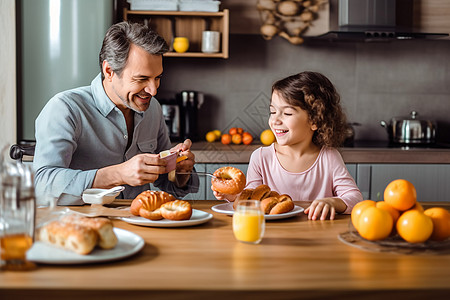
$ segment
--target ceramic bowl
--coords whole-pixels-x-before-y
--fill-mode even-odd
[[[91,188],[84,191],[82,195],[82,198],[85,203],[92,204],[111,204],[120,193],[120,191],[107,194],[101,197],[96,197],[96,195],[106,190],[106,189],[95,188]]]

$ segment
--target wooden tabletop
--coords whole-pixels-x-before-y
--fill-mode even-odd
[[[210,206],[224,202],[214,201],[192,201],[193,207],[213,214],[215,218],[202,225],[180,228],[157,228],[136,226],[114,219],[115,226],[135,233],[144,238],[146,244],[143,250],[136,255],[120,261],[89,265],[73,265],[69,266],[39,265],[36,270],[25,272],[0,271],[0,299],[44,298],[49,299],[150,299],[191,299],[212,298],[221,299],[251,297],[255,299],[288,299],[307,298],[350,299],[359,297],[378,299],[384,295],[394,295],[398,298],[417,299],[422,296],[432,299],[448,298],[450,290],[450,253],[438,254],[404,254],[369,251],[354,247],[340,241],[337,236],[349,229],[349,216],[339,216],[335,221],[308,221],[304,214],[284,220],[267,221],[264,239],[259,245],[244,244],[235,240],[231,227],[232,217],[211,211]]]

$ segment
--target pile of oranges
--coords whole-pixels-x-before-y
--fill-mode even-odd
[[[234,127],[229,129],[229,132],[222,135],[221,140],[222,144],[231,144],[229,143],[238,144],[242,144],[248,145],[252,143],[253,141],[253,137],[250,133],[243,130],[243,128],[238,127]]]
[[[384,201],[379,201],[365,200],[355,205],[351,214],[351,220],[353,225],[361,236],[366,239],[372,241],[384,239],[397,233],[401,238],[410,243],[420,243],[428,240],[441,241],[448,239],[450,236],[450,212],[443,208],[439,207],[434,207],[424,210],[422,206],[417,202],[417,197],[414,185],[409,181],[402,179],[397,179],[388,184],[384,192]]]
[[[222,144],[226,145],[231,143],[239,145],[240,144],[250,145],[253,141],[253,137],[250,133],[243,130],[243,128],[238,127],[234,127],[229,129],[228,133],[220,134],[222,133],[218,130],[211,131],[206,134],[206,140],[209,142],[213,142],[217,140],[220,140]]]

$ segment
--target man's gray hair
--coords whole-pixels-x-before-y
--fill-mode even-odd
[[[124,21],[113,25],[109,28],[105,36],[99,56],[99,64],[102,75],[102,79],[104,79],[102,68],[103,61],[107,61],[114,72],[120,76],[126,64],[131,46],[133,44],[142,48],[149,53],[153,55],[162,55],[169,51],[169,47],[163,38],[147,26],[143,24]]]

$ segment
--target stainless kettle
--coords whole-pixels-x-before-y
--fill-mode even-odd
[[[388,125],[385,121],[381,121],[381,126],[385,127],[388,133],[390,142],[396,143],[409,144],[431,144],[435,142],[436,132],[436,124],[434,121],[423,119],[419,119],[417,111],[412,111],[408,117],[394,117]]]

